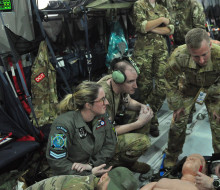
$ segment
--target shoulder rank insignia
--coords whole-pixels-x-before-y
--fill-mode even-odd
[[[87,132],[84,127],[80,127],[82,128],[79,128],[79,137],[82,139],[86,137],[87,136]]]
[[[64,150],[66,147],[67,142],[67,138],[66,135],[62,134],[56,134],[53,136],[51,136],[51,147],[56,150]]]
[[[102,127],[106,125],[106,123],[104,118],[100,118],[98,121],[96,129],[100,129]]]
[[[49,153],[51,157],[57,159],[61,159],[65,157],[66,157],[67,153],[66,152],[62,153],[57,153],[51,150],[50,151]]]

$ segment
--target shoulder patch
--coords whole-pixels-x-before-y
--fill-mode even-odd
[[[62,153],[55,153],[54,151],[50,150],[49,154],[52,158],[59,159],[66,157],[66,152]]]
[[[67,136],[63,134],[56,134],[53,136],[51,136],[51,147],[55,150],[64,150],[66,148],[67,142]]]
[[[67,131],[64,127],[60,126],[55,127],[58,129],[56,130],[61,130],[66,133],[67,133]]]
[[[106,122],[104,118],[103,117],[99,119],[98,120],[96,130],[101,128],[102,127],[106,125]]]

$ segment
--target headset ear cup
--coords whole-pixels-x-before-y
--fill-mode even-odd
[[[121,71],[119,70],[115,70],[114,72],[113,70],[112,77],[115,83],[121,84],[125,82],[126,78],[125,74]]]

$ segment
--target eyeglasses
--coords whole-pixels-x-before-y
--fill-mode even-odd
[[[106,98],[107,97],[103,97],[99,100],[93,101],[94,102],[103,102],[104,105]]]

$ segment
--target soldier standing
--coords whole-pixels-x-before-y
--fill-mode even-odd
[[[166,69],[165,73],[167,97],[169,108],[174,111],[173,115],[173,119],[170,127],[168,143],[168,147],[166,151],[166,158],[164,162],[164,167],[169,168],[175,165],[179,155],[181,155],[186,135],[186,128],[189,115],[193,105],[197,103],[201,104],[205,103],[208,113],[212,135],[212,140],[213,148],[215,153],[220,153],[220,76],[220,65],[219,61],[220,57],[220,46],[211,43],[210,38],[205,30],[196,27],[188,32],[185,38],[186,44],[178,47],[172,54],[169,60],[169,64]],[[185,73],[185,82],[183,88],[179,89],[177,83],[177,77],[183,73]]]
[[[169,14],[166,8],[159,4],[154,0],[139,0],[134,3],[133,16],[134,24],[136,28],[137,36],[134,47],[133,58],[139,67],[142,72],[141,72],[139,76],[138,83],[140,94],[139,101],[144,103],[148,103],[154,112],[154,116],[151,121],[150,134],[155,137],[159,136],[157,113],[160,109],[165,99],[165,91],[164,70],[167,63],[166,63],[168,56],[168,49],[166,40],[164,35],[169,35],[173,33],[174,29],[174,26],[170,24],[170,19]]]

